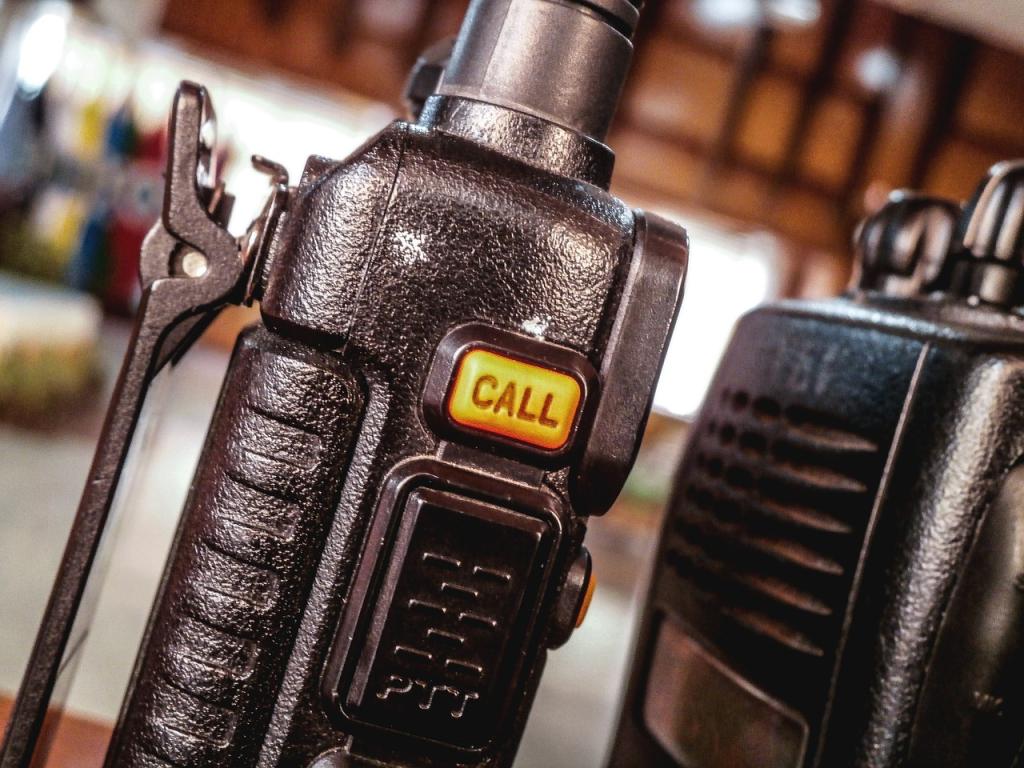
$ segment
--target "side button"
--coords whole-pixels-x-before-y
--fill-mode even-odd
[[[577,629],[581,627],[585,621],[596,589],[597,583],[596,575],[591,571],[583,596],[581,604],[577,612],[575,627]]]
[[[596,585],[590,552],[584,547],[570,568],[564,587],[558,598],[554,611],[548,643],[549,648],[557,648],[566,643],[575,629],[582,625],[588,611]]]

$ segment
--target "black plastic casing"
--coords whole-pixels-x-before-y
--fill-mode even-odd
[[[858,298],[783,303],[756,310],[741,320],[700,413],[677,476],[658,551],[610,765],[703,768],[756,765],[798,768],[1016,766],[1024,735],[1024,635],[1020,458],[1024,452],[1024,317],[951,299],[890,299],[871,293]],[[751,717],[726,713],[735,723],[722,732],[723,716],[712,717],[711,700],[741,702]],[[650,671],[673,668],[669,659],[687,657],[691,664],[675,683]],[[715,681],[716,691],[693,689],[696,678]]]
[[[684,231],[656,217],[635,213],[606,192],[612,159],[608,148],[523,115],[442,100],[434,109],[464,109],[461,126],[471,132],[475,110],[488,112],[475,139],[398,121],[341,163],[312,157],[277,231],[262,281],[262,323],[239,342],[108,757],[108,766],[511,765],[549,648],[566,640],[582,586],[568,576],[580,556],[587,515],[603,513],[617,495],[634,458],[681,295],[688,250]],[[566,450],[549,455],[439,425],[428,404],[442,404],[451,338],[491,344],[539,365],[586,371],[586,397]],[[562,152],[518,160],[525,137],[556,137]],[[384,657],[414,634],[417,642],[460,642],[461,657],[437,645],[418,645],[400,662]],[[468,624],[485,599],[494,612],[493,635]],[[434,622],[418,610],[426,600],[447,613]],[[534,568],[520,569],[510,552],[532,553]],[[475,673],[485,680],[477,689],[464,682]],[[421,585],[429,600],[408,598]]]

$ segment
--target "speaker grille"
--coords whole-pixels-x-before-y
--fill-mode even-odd
[[[882,469],[883,456],[878,445],[842,423],[842,419],[745,391],[722,390],[707,404],[692,441],[668,524],[665,552],[666,564],[691,586],[698,600],[712,603],[722,621],[760,641],[809,657],[828,656],[839,634],[850,585]]]

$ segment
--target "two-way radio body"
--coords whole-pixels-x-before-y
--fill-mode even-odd
[[[758,309],[741,320],[704,403],[677,476],[662,535],[611,765],[700,768],[944,768],[1017,766],[1024,741],[1024,520],[1021,516],[1024,445],[1024,319],[1021,312],[1023,166],[1009,162],[995,167],[958,224],[958,205],[919,197],[898,197],[860,232],[861,271],[850,294],[828,301],[788,301]]]
[[[107,758],[110,768],[249,766],[508,766],[512,762],[548,649],[566,642],[587,599],[591,563],[582,542],[588,516],[608,510],[633,462],[681,295],[687,255],[685,232],[660,218],[631,210],[607,192],[614,157],[603,143],[628,68],[638,8],[625,0],[479,0],[473,3],[438,88],[415,123],[396,122],[342,162],[313,157],[294,189],[276,168],[272,199],[247,236],[237,244],[215,220],[224,196],[203,186],[205,92],[185,84],[176,100],[165,212],[142,254],[146,289],[139,330],[0,758],[3,768],[28,765],[63,657],[77,645],[71,622],[105,519],[145,385],[163,363],[179,355],[212,311],[229,302],[260,300],[262,321],[242,334],[234,353]]]

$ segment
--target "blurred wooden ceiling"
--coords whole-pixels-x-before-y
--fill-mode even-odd
[[[917,14],[960,29],[971,31],[1002,46],[1024,51],[1024,4],[1017,0],[945,0],[880,0],[885,3],[904,12]]]
[[[616,189],[643,199],[703,208],[747,224],[769,227],[804,248],[845,258],[852,224],[892,188],[907,186],[960,198],[967,196],[988,165],[1002,158],[1024,155],[1024,56],[870,0],[650,0],[638,32],[636,61],[611,143],[618,156]],[[223,0],[216,3],[168,0],[163,29],[204,48],[337,85],[398,107],[407,70],[426,44],[456,31],[466,6],[464,0]]]

